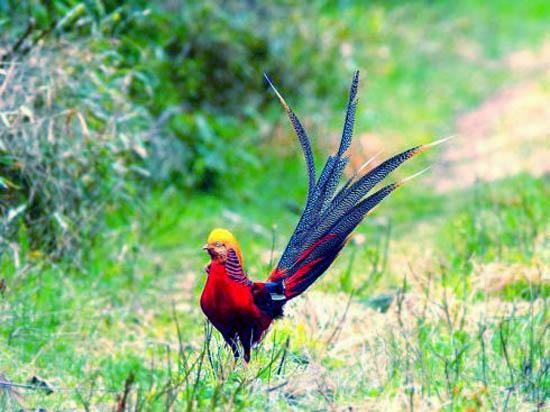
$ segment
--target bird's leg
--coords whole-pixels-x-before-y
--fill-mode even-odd
[[[238,340],[237,336],[234,337],[226,341],[232,350],[235,361],[240,357],[240,353],[238,344]]]
[[[224,333],[223,336],[225,341],[230,348],[233,354],[233,362],[232,369],[235,369],[237,365],[237,362],[240,357],[240,353],[238,341],[238,337],[237,333],[231,334],[233,333]]]
[[[234,339],[232,339],[230,346],[232,350],[233,354],[232,370],[238,369],[237,368],[238,364],[241,357],[241,350],[239,347],[237,334]],[[244,362],[245,366],[247,362],[246,353],[244,353]]]
[[[249,328],[244,328],[239,331],[239,337],[241,344],[243,348],[243,358],[246,365],[250,360],[250,354],[253,336],[253,330]]]

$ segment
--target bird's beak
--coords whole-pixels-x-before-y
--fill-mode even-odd
[[[208,244],[204,244],[202,248],[212,259],[215,255],[214,250],[214,247]]]

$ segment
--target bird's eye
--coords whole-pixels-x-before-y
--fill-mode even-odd
[[[216,241],[215,244],[216,247],[221,247],[222,245],[220,241]]]

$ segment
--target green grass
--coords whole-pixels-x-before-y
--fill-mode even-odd
[[[2,342],[9,350],[2,353],[3,373],[14,381],[25,382],[35,373],[54,387],[67,388],[48,396],[29,390],[24,403],[55,409],[75,404],[81,409],[87,400],[100,409],[112,404],[116,393],[122,393],[126,377],[135,375],[131,402],[142,402],[155,410],[162,410],[172,397],[179,409],[192,402],[195,407],[207,408],[214,403],[234,402],[239,407],[260,408],[265,401],[274,409],[290,406],[309,408],[361,403],[365,396],[382,401],[400,392],[408,382],[415,387],[415,396],[437,397],[446,409],[460,409],[478,403],[489,409],[509,403],[511,407],[526,399],[536,403],[548,397],[547,364],[547,286],[541,300],[531,284],[513,285],[502,291],[502,298],[513,297],[513,305],[500,304],[501,310],[492,313],[493,296],[469,285],[471,261],[492,261],[491,252],[498,249],[512,261],[529,259],[524,250],[532,250],[542,214],[520,226],[532,230],[532,237],[524,236],[521,243],[508,242],[505,236],[490,236],[477,243],[485,253],[471,254],[467,242],[481,235],[474,225],[464,224],[464,220],[477,220],[483,225],[512,211],[521,220],[514,205],[504,204],[495,211],[495,195],[488,192],[472,206],[443,215],[435,238],[450,238],[435,249],[444,263],[434,261],[433,284],[421,284],[430,289],[426,296],[427,313],[413,313],[399,305],[400,300],[412,299],[418,288],[400,284],[402,273],[383,273],[407,294],[393,293],[392,307],[385,315],[371,310],[366,299],[382,289],[379,281],[354,298],[348,327],[367,329],[363,354],[345,350],[331,355],[330,346],[338,346],[338,339],[326,346],[335,323],[302,319],[304,307],[274,328],[247,368],[232,369],[232,360],[214,331],[209,347],[212,354],[206,352],[203,320],[196,299],[204,279],[199,269],[205,260],[199,248],[205,230],[196,226],[196,220],[214,225],[216,217],[222,212],[223,204],[210,196],[187,199],[177,192],[156,197],[138,216],[112,216],[117,232],[95,248],[92,265],[86,273],[65,273],[59,268],[38,266],[26,274],[5,267],[8,288],[2,301]],[[349,262],[353,250],[348,250],[315,290],[325,290],[324,303],[342,317],[346,299],[338,278]],[[343,379],[334,389],[331,385],[323,396],[314,396],[315,385],[311,383],[299,397],[286,393],[312,365],[320,364],[332,379]],[[269,235],[251,235],[248,221],[233,225],[242,240],[253,273],[265,273],[265,264],[256,259],[261,250],[270,248]],[[534,209],[543,198],[544,181],[523,177],[500,183],[492,191],[512,190],[519,196],[527,196]],[[352,245],[350,249],[356,249],[355,263],[365,260],[371,246],[364,250]],[[517,221],[503,221],[502,233],[516,231]],[[355,287],[366,280],[356,268],[351,279]],[[266,391],[288,380],[288,384],[267,398]],[[179,217],[174,221],[166,220],[167,210],[179,210]],[[386,366],[377,376],[368,366],[378,363]],[[408,232],[397,227],[392,242],[396,242]],[[440,296],[453,296],[448,308]],[[268,219],[244,208],[243,214]],[[366,223],[367,236],[377,228]],[[483,308],[479,319],[469,314]],[[350,331],[343,331],[341,339],[349,338]],[[279,376],[282,352],[286,357]],[[395,201],[394,209],[408,207]],[[479,328],[486,329],[481,344]],[[461,227],[460,239],[456,239],[456,228]],[[472,205],[465,195],[464,205]],[[320,297],[316,291],[310,301]],[[120,259],[125,250],[130,256]],[[531,372],[526,375],[527,361]]]
[[[30,387],[16,389],[21,397],[0,388],[0,409],[43,408],[50,410],[112,410],[128,388],[127,408],[150,410],[239,410],[324,410],[344,408],[402,410],[479,410],[542,408],[550,396],[548,319],[549,282],[540,279],[548,271],[549,178],[524,174],[451,192],[435,193],[424,178],[417,179],[385,201],[382,207],[358,229],[367,240],[351,242],[332,269],[307,295],[289,306],[287,317],[274,326],[248,366],[234,363],[218,334],[206,325],[197,301],[205,279],[202,267],[207,261],[200,248],[210,229],[219,225],[231,229],[242,243],[247,269],[255,279],[266,277],[272,249],[280,252],[292,230],[305,195],[304,166],[296,154],[286,123],[283,135],[259,145],[260,159],[256,166],[234,167],[234,175],[226,176],[219,194],[185,193],[175,189],[153,190],[135,207],[108,210],[106,228],[86,252],[81,267],[47,260],[30,247],[22,232],[18,260],[2,259],[1,271],[6,287],[0,296],[0,379],[26,384],[36,375],[54,389],[52,395]],[[544,37],[544,18],[549,12],[542,2],[493,2],[491,6],[471,1],[454,4],[425,2],[407,4],[374,2],[365,12],[358,5],[324,8],[321,22],[331,43],[351,42],[354,51],[344,70],[325,76],[323,86],[335,96],[323,102],[311,102],[297,90],[284,92],[298,113],[310,111],[314,137],[338,134],[345,97],[342,80],[347,69],[367,67],[367,86],[362,89],[357,133],[372,131],[382,136],[384,150],[393,151],[452,132],[455,115],[475,105],[497,87],[519,79],[499,62],[505,54],[519,48],[537,48]],[[456,52],[462,41],[479,48],[479,58],[473,61]],[[437,160],[437,153],[414,160],[402,175]],[[502,287],[480,283],[486,274],[504,282]],[[318,137],[314,140],[320,154],[330,143]],[[268,110],[269,121],[283,120],[283,113]]]

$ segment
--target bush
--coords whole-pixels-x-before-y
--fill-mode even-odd
[[[227,1],[222,4],[212,0],[197,2],[177,1],[148,4],[142,1],[114,1],[85,3],[69,0],[51,2],[49,7],[27,0],[14,5],[7,12],[13,22],[22,15],[35,18],[37,29],[50,33],[52,37],[76,36],[87,41],[84,47],[94,54],[104,56],[104,63],[114,76],[126,75],[129,98],[137,105],[146,109],[151,115],[154,134],[149,147],[151,154],[146,163],[154,181],[161,184],[174,183],[181,187],[210,189],[216,186],[219,177],[232,172],[231,166],[254,162],[254,146],[261,137],[259,120],[266,101],[276,105],[275,99],[263,86],[262,72],[269,72],[285,90],[300,86],[303,92],[306,77],[318,70],[328,71],[327,65],[336,65],[337,59],[327,58],[325,62],[315,58],[315,53],[323,48],[323,57],[331,56],[327,49],[336,48],[304,22],[316,16],[319,4],[306,6],[294,0],[268,5],[258,2]],[[24,32],[26,21],[20,21],[18,32]]]
[[[174,184],[181,188],[209,190],[218,186],[221,178],[248,164],[255,162],[256,144],[268,129],[261,122],[267,103],[279,106],[272,95],[262,87],[262,72],[269,71],[285,90],[300,85],[302,91],[306,89],[301,83],[313,70],[326,70],[325,64],[304,64],[316,48],[321,47],[321,36],[303,23],[303,16],[315,16],[317,6],[308,8],[294,1],[266,6],[256,2],[188,2],[178,1],[156,4],[147,10],[147,1],[115,1],[84,3],[68,0],[45,3],[26,0],[4,4],[0,24],[4,31],[0,53],[3,71],[0,80],[5,90],[0,109],[4,120],[0,130],[0,175],[2,187],[2,234],[5,243],[17,244],[15,233],[23,221],[31,250],[42,250],[55,257],[83,253],[80,245],[83,239],[92,240],[102,225],[100,217],[107,205],[119,205],[121,200],[135,200],[136,187],[147,187],[141,181],[163,187]],[[310,47],[294,47],[297,42]],[[132,184],[137,176],[141,184]]]
[[[121,87],[102,88],[100,80],[85,71],[99,64],[92,56],[83,56],[79,47],[64,43],[62,49],[56,50],[41,48],[15,63],[6,63],[0,69],[0,172],[2,229],[1,240],[4,246],[15,241],[17,230],[23,227],[28,236],[18,239],[24,247],[45,252],[54,258],[69,254],[77,261],[83,252],[81,245],[84,239],[92,240],[101,227],[101,217],[107,206],[121,204],[134,190],[129,183],[141,170],[137,165],[144,153],[142,133],[136,132],[146,114],[133,112],[126,102]],[[105,101],[110,101],[113,107],[105,110]],[[73,104],[76,97],[80,103]]]
[[[150,169],[157,181],[172,181],[182,186],[209,189],[216,186],[217,178],[232,172],[231,165],[242,165],[254,160],[254,144],[262,137],[257,126],[266,102],[276,103],[272,95],[263,88],[263,72],[270,72],[277,79],[294,79],[281,84],[286,88],[297,87],[311,70],[310,59],[295,53],[296,44],[306,44],[313,50],[320,47],[320,36],[315,32],[303,30],[300,20],[308,14],[315,14],[315,7],[306,8],[297,2],[266,5],[260,2],[227,1],[222,5],[215,1],[192,2],[174,1],[139,14],[135,13],[128,3],[112,12],[119,23],[112,30],[119,60],[112,63],[120,70],[129,70],[135,73],[131,87],[131,97],[137,103],[147,108],[157,121],[156,125],[164,139],[152,142],[160,145],[150,159],[155,164]],[[297,73],[295,67],[302,67]]]

